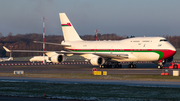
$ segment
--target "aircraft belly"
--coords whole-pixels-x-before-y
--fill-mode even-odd
[[[135,55],[130,52],[123,52],[123,54],[128,54],[128,57],[124,58],[120,57],[118,58],[116,57],[110,59],[113,61],[124,62],[128,61],[126,62],[133,61],[138,61],[138,58],[135,56],[133,56]]]
[[[138,58],[138,61],[157,61],[159,58],[159,54],[152,52],[134,52],[133,55]]]
[[[129,57],[127,58],[111,58],[112,61],[125,62],[141,61],[157,61],[159,58],[159,54],[151,52],[145,52],[147,53],[143,52],[133,52],[133,54],[131,53],[125,53],[128,54]]]

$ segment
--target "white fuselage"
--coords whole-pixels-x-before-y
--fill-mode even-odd
[[[136,38],[131,38],[118,41],[73,41],[75,42],[71,41],[62,42],[62,44],[71,45],[71,47],[64,47],[68,50],[75,52],[83,52],[86,54],[82,55],[80,55],[88,59],[92,58],[94,56],[93,53],[99,53],[112,54],[111,59],[111,60],[120,61],[118,62],[125,61],[155,61],[168,58],[174,55],[176,51],[176,50],[165,38],[161,37],[138,37]],[[118,57],[118,54],[128,54],[128,58],[126,58]],[[114,55],[115,54],[117,55]]]
[[[13,57],[8,57],[10,58],[0,58],[0,62],[8,61],[12,61],[13,59]]]
[[[48,57],[49,56],[43,56],[45,57],[41,56],[35,56],[33,57],[28,61],[32,62],[36,62],[34,61],[39,62],[41,62],[45,60],[47,62],[51,62]]]

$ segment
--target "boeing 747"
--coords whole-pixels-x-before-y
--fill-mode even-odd
[[[118,67],[122,67],[121,62],[130,62],[129,67],[134,68],[132,67],[136,67],[136,65],[132,63],[142,61],[150,61],[158,65],[158,68],[162,68],[164,63],[173,61],[173,56],[176,52],[176,51],[175,47],[171,44],[170,44],[166,38],[162,37],[137,37],[125,39],[117,41],[85,41],[81,39],[68,18],[65,13],[59,13],[62,28],[64,39],[65,40],[60,43],[51,43],[47,42],[44,44],[58,45],[62,46],[68,51],[45,51],[25,50],[10,50],[5,47],[3,48],[8,52],[46,52],[46,54],[49,58],[49,60],[55,63],[59,63],[65,61],[65,57],[74,54],[82,56],[88,60],[92,65],[99,66],[102,68],[108,66],[106,65],[110,65],[107,63],[113,63],[113,66]],[[35,42],[38,43],[43,43],[41,42]]]

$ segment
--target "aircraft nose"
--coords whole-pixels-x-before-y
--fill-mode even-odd
[[[171,57],[177,52],[174,50],[166,50],[168,51],[163,51],[164,55],[163,55],[162,59],[166,59]]]
[[[177,51],[175,47],[173,47],[172,50],[172,56],[175,55],[176,51]]]
[[[175,55],[176,51],[175,49],[173,52],[172,50],[172,56]]]
[[[176,51],[176,48],[174,46],[170,45],[168,50],[164,51],[162,51],[164,54],[162,58],[162,59],[166,59],[171,57],[175,55]]]

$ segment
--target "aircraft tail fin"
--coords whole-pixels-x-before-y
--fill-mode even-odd
[[[59,13],[59,15],[61,23],[63,34],[65,42],[66,41],[83,41],[79,36],[75,29],[74,28],[72,24],[69,20],[65,13]]]

